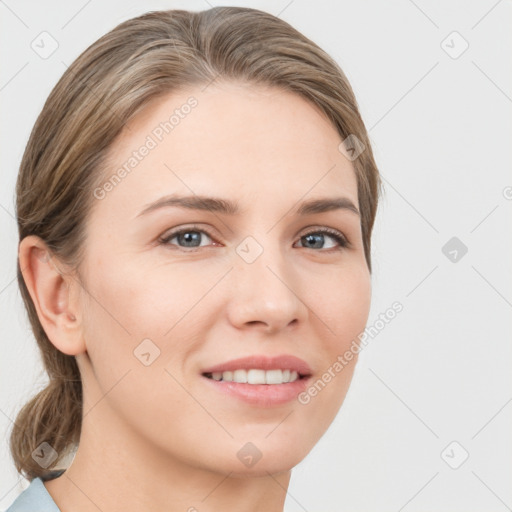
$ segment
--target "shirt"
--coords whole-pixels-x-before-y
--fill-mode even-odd
[[[34,478],[26,489],[19,495],[5,512],[60,512],[60,510],[47,490],[41,478]],[[58,477],[65,471],[55,471],[43,480],[46,480]]]

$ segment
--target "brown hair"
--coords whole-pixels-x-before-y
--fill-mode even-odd
[[[51,92],[33,128],[22,159],[17,184],[17,216],[20,242],[27,235],[38,235],[55,256],[73,268],[78,268],[84,245],[84,225],[94,199],[92,192],[104,169],[108,150],[127,122],[157,97],[194,85],[208,84],[217,77],[249,84],[273,86],[297,93],[319,108],[333,124],[342,138],[355,135],[366,148],[353,162],[357,177],[362,234],[367,265],[371,273],[371,234],[382,184],[373,156],[367,132],[358,110],[358,106],[349,82],[336,62],[314,43],[281,19],[260,10],[237,7],[216,7],[202,12],[190,12],[183,10],[155,11],[121,23],[86,49],[69,67]],[[82,386],[79,369],[74,357],[61,353],[49,340],[40,322],[23,277],[18,260],[17,278],[28,316],[50,380],[48,386],[28,402],[19,412],[10,437],[10,448],[17,470],[27,478],[47,477],[79,442],[82,418]],[[44,469],[32,456],[33,450],[46,441],[59,455],[55,462]]]

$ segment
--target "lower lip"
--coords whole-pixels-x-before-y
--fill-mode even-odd
[[[296,399],[298,394],[305,390],[310,377],[302,378],[290,383],[276,384],[254,384],[219,381],[202,376],[206,381],[218,391],[225,393],[252,405],[267,407],[284,404]]]

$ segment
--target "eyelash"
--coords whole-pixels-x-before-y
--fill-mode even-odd
[[[327,249],[312,249],[313,251],[320,252],[330,252],[334,250],[342,250],[350,247],[351,245],[344,235],[337,231],[329,228],[320,228],[307,232],[299,238],[303,238],[309,235],[316,234],[326,234],[335,239],[338,243],[340,247]],[[181,234],[189,232],[195,232],[204,233],[213,240],[214,236],[204,229],[197,226],[190,226],[172,232],[158,240],[161,245],[169,245],[170,240]],[[177,247],[185,252],[194,252],[203,247],[197,247],[189,248],[177,246]]]

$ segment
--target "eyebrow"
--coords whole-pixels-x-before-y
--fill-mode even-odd
[[[238,204],[239,203],[224,199],[212,197],[195,195],[193,196],[180,196],[173,195],[163,197],[146,206],[136,217],[139,217],[155,210],[166,207],[179,207],[194,210],[205,210],[230,215],[236,215],[242,213]],[[323,198],[304,201],[295,211],[295,215],[300,215],[317,214],[335,210],[346,210],[360,216],[360,212],[351,200],[345,197],[335,197],[333,198]]]

